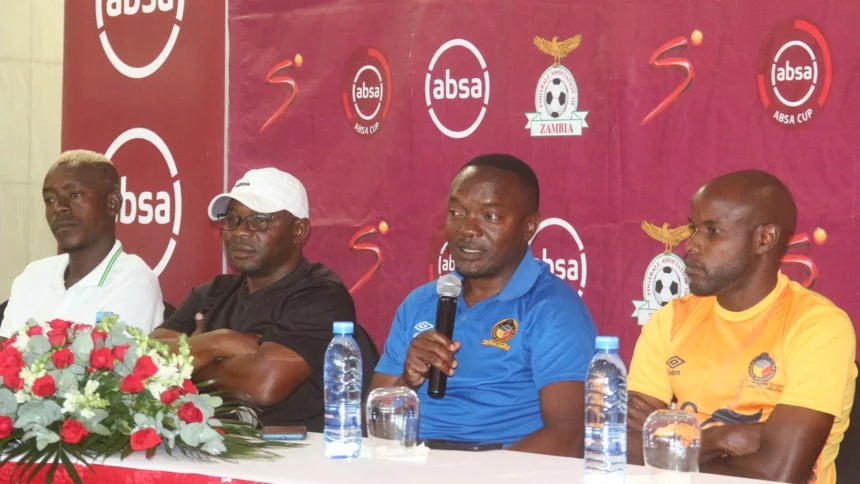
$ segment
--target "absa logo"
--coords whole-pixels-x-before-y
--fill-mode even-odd
[[[392,82],[390,68],[387,60],[380,50],[371,47],[357,49],[349,58],[343,81],[341,95],[344,111],[355,132],[362,135],[371,135],[376,133],[386,118],[390,107]]]
[[[829,46],[821,32],[816,26],[806,20],[790,20],[779,25],[772,31],[766,41],[761,55],[757,81],[760,98],[769,116],[776,122],[785,126],[796,127],[811,120],[824,105],[828,96],[832,79],[832,64]]]
[[[114,162],[120,174],[123,201],[119,217],[118,237],[129,250],[144,259],[157,275],[161,274],[168,264],[176,247],[181,224],[182,206],[181,187],[175,161],[166,143],[153,131],[143,128],[132,128],[120,135],[105,152],[106,156]],[[132,147],[124,149],[128,144]]]
[[[432,121],[442,133],[449,137],[458,139],[467,137],[476,131],[486,114],[490,92],[490,79],[487,65],[480,51],[469,41],[462,39],[453,39],[442,45],[435,53],[431,60],[425,78],[425,100]],[[440,118],[440,113],[444,113],[444,120]]]
[[[542,221],[530,243],[534,256],[548,264],[550,271],[558,277],[566,281],[582,295],[586,286],[587,272],[587,261],[583,243],[575,229],[570,223],[560,218],[550,218]]]
[[[102,47],[109,61],[121,73],[127,77],[137,79],[144,78],[156,72],[164,63],[169,56],[177,41],[184,12],[184,0],[96,0],[95,12],[97,29]],[[113,35],[109,40],[108,25]],[[123,52],[122,57],[116,52]]]

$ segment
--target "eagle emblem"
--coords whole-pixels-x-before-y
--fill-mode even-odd
[[[560,66],[561,60],[574,50],[579,47],[582,39],[582,33],[559,42],[558,37],[554,36],[551,40],[547,40],[535,35],[533,41],[535,46],[541,51],[553,57],[554,61],[553,66]]]
[[[686,239],[693,235],[694,232],[692,226],[688,224],[675,228],[669,228],[669,223],[663,223],[662,228],[643,220],[641,226],[642,230],[650,237],[660,242],[664,243],[665,247],[664,254],[672,254],[672,249]]]

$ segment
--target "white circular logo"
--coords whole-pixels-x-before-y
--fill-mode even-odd
[[[166,247],[159,261],[153,270],[159,276],[169,263],[175,249],[180,230],[182,209],[181,187],[175,162],[172,154],[164,141],[152,131],[145,128],[132,128],[121,134],[110,146],[105,152],[105,156],[111,160],[116,161],[113,157],[123,145],[132,140],[143,140],[148,142],[158,150],[167,166],[172,182],[173,194],[172,201],[173,211],[170,210],[171,203],[170,194],[164,191],[155,192],[149,191],[144,191],[138,195],[130,190],[126,192],[126,176],[121,176],[121,190],[123,197],[123,203],[118,217],[120,223],[148,225],[154,222],[163,225],[167,224],[172,220],[172,228],[170,237]]]
[[[647,269],[643,282],[643,292],[645,299],[649,304],[650,308],[657,309],[667,304],[673,299],[688,295],[690,290],[684,262],[675,254],[662,254],[654,258]]]
[[[478,49],[469,41],[462,39],[454,39],[445,43],[439,48],[431,59],[425,79],[425,99],[431,119],[440,131],[448,137],[459,139],[467,137],[476,131],[485,116],[489,100],[490,90],[490,80],[486,62]],[[471,99],[482,99],[482,104],[476,118],[467,128],[460,130],[453,129],[445,125],[439,118],[433,106],[434,100],[438,103],[443,100],[450,102],[456,99],[464,100]],[[476,58],[480,66],[481,77],[460,74],[452,76],[450,68],[446,68],[442,74],[434,77],[434,69],[443,53],[455,47],[465,48]]]
[[[111,44],[104,26],[104,16],[106,12],[108,17],[117,17],[121,15],[130,16],[140,13],[149,14],[156,11],[167,12],[174,9],[174,0],[96,0],[96,21],[100,42],[107,57],[113,66],[121,73],[130,78],[138,79],[147,77],[157,71],[164,63],[170,54],[175,44],[179,34],[181,21],[183,17],[185,0],[176,0],[174,24],[167,42],[155,59],[145,65],[136,67],[126,63],[118,56]]]
[[[577,110],[578,98],[578,89],[574,78],[570,71],[563,66],[554,66],[547,69],[540,78],[535,94],[535,106],[537,111],[548,119],[564,119],[567,112],[573,113]]]
[[[774,94],[784,105],[791,107],[797,107],[806,103],[814,94],[818,80],[818,64],[813,50],[804,42],[798,40],[794,40],[784,44],[775,55],[771,67],[771,83]],[[796,81],[805,81],[809,83],[809,89],[798,100],[787,99],[780,91],[780,84],[795,82]],[[799,65],[792,65],[789,60],[783,60],[783,56],[788,58],[787,51],[793,47],[800,48],[801,57],[809,56]]]

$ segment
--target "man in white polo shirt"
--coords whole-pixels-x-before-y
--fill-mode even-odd
[[[9,338],[31,318],[41,322],[60,319],[81,323],[95,323],[97,312],[113,312],[128,324],[139,328],[148,333],[162,321],[164,309],[161,290],[156,276],[140,258],[123,252],[122,244],[115,237],[115,224],[122,202],[118,173],[112,163],[103,155],[90,151],[76,150],[63,153],[47,173],[43,186],[46,219],[63,254],[32,262],[13,282],[10,299],[0,326],[0,338]]]

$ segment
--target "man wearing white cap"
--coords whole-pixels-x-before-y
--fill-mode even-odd
[[[310,431],[321,431],[323,420],[323,361],[326,348],[332,337],[332,322],[337,321],[355,321],[354,303],[345,286],[333,272],[321,264],[308,262],[301,253],[310,230],[308,195],[301,182],[291,175],[274,168],[250,170],[233,187],[232,191],[216,196],[209,205],[209,217],[220,225],[227,259],[239,275],[220,275],[210,282],[194,289],[172,317],[152,333],[152,337],[173,345],[181,333],[188,335],[195,366],[194,381],[216,380],[219,387],[236,398],[261,409],[260,419],[264,425],[306,425]],[[366,331],[356,324],[355,338],[362,351],[368,383],[377,356]]]

